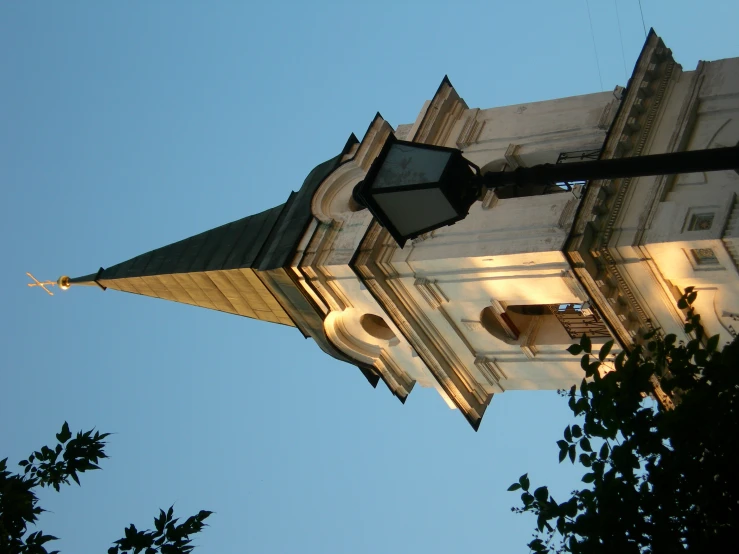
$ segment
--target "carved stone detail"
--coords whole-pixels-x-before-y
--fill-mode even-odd
[[[511,170],[514,170],[525,165],[521,160],[517,152],[520,150],[521,145],[510,143],[504,155],[506,161],[510,167]]]
[[[494,358],[488,358],[483,356],[475,357],[474,363],[480,372],[491,385],[496,386],[503,392],[505,391],[504,387],[501,385],[501,381],[507,379],[507,377]]]
[[[414,280],[414,285],[432,309],[436,310],[443,304],[449,301],[449,299],[441,289],[435,280],[431,280],[421,277]]]
[[[499,199],[496,194],[494,189],[489,189],[485,194],[482,201],[482,209],[487,210],[492,209],[497,203]]]
[[[461,320],[462,325],[469,331],[474,332],[484,331],[484,329],[481,322],[478,320]]]
[[[477,109],[469,110],[470,114],[461,130],[458,138],[456,142],[458,148],[463,148],[476,142],[485,126],[486,120],[478,121],[477,117],[480,111],[478,107]]]

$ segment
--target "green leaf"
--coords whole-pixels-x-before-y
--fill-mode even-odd
[[[599,352],[599,358],[601,362],[604,361],[610,352],[614,344],[614,340],[609,340],[611,341],[606,342],[601,348]]]
[[[691,291],[687,296],[687,302],[690,304],[692,304],[695,300],[697,297],[697,292],[695,291]]]
[[[582,369],[587,372],[588,370],[589,365],[590,361],[589,358],[590,358],[588,354],[584,354],[581,359],[581,364],[580,364]]]
[[[575,425],[573,426],[572,427],[572,436],[575,438],[580,438],[582,435],[582,430],[580,426],[579,425]]]
[[[686,309],[688,308],[688,304],[685,298],[680,298],[677,304],[678,308],[682,309]]]
[[[65,421],[60,432],[56,434],[57,440],[62,444],[66,443],[70,439],[72,435],[67,422]]]
[[[560,463],[567,457],[568,449],[561,449],[559,453],[559,463]]]
[[[567,349],[568,352],[573,355],[579,355],[583,350],[582,346],[578,344],[572,344]]]
[[[584,436],[584,438],[580,440],[579,444],[582,450],[586,451],[587,452],[592,452],[592,449],[588,438]]]
[[[570,427],[568,425],[564,431],[564,436],[565,440],[569,443],[572,442],[572,433]]]
[[[588,473],[583,476],[582,481],[585,483],[592,483],[595,479],[595,474],[593,473]]]
[[[509,491],[515,491],[521,489],[521,485],[518,483],[514,483],[506,490]]]
[[[558,447],[562,450],[566,450],[568,447],[568,442],[564,440],[561,439],[557,441],[557,443]]]
[[[58,540],[58,538],[54,536],[50,535],[46,535],[40,534],[36,543],[40,545],[53,540]]]
[[[524,491],[528,491],[530,484],[529,477],[528,479],[528,474],[525,474],[520,477],[519,482],[519,483]]]
[[[576,444],[571,444],[568,450],[569,457],[572,463],[574,464],[576,455]]]
[[[586,371],[586,375],[588,376],[592,376],[596,375],[601,364],[601,362],[599,361],[595,361],[590,363],[587,370]]]
[[[609,451],[609,447],[607,443],[604,443],[601,448],[599,453],[599,457],[603,460],[605,460],[608,456]]]
[[[693,291],[696,288],[693,286],[689,286],[684,289],[685,294],[687,294]]]
[[[584,453],[583,453],[579,455],[579,460],[582,465],[586,467],[591,467],[591,459],[589,455]]]
[[[534,494],[535,499],[542,503],[547,501],[548,497],[549,497],[548,493],[548,489],[545,485],[536,489],[533,494]]]
[[[580,345],[585,352],[587,353],[591,353],[592,349],[592,345],[590,339],[584,332],[580,340]]]
[[[716,351],[718,344],[719,340],[719,336],[718,334],[713,336],[708,340],[706,347],[706,351],[708,352],[712,352]]]

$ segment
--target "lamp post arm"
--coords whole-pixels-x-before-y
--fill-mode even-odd
[[[739,145],[732,147],[726,147],[703,150],[685,151],[624,158],[552,164],[542,164],[530,167],[521,167],[509,172],[491,172],[484,175],[483,180],[486,187],[494,188],[507,185],[542,185],[554,183],[660,175],[727,170],[739,170]]]

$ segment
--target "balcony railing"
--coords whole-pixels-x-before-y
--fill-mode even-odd
[[[590,150],[581,150],[565,152],[560,152],[556,164],[594,160],[599,159],[601,149],[592,149]],[[568,191],[572,186],[579,185],[585,185],[586,181],[572,181],[563,183],[567,187]]]
[[[572,339],[578,339],[584,334],[590,337],[609,337],[611,336],[606,326],[596,313],[588,308],[585,304],[561,304],[548,306],[552,312],[557,318]]]

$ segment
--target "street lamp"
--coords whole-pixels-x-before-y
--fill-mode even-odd
[[[479,168],[464,158],[461,151],[457,149],[400,141],[391,134],[365,177],[354,189],[354,198],[360,204],[366,207],[402,248],[406,241],[425,233],[454,223],[465,218],[474,202],[481,199],[488,189],[515,190],[518,197],[544,193],[556,183],[725,170],[739,170],[739,146],[614,159],[538,165],[527,168],[520,167],[513,171],[491,172],[481,175]]]

